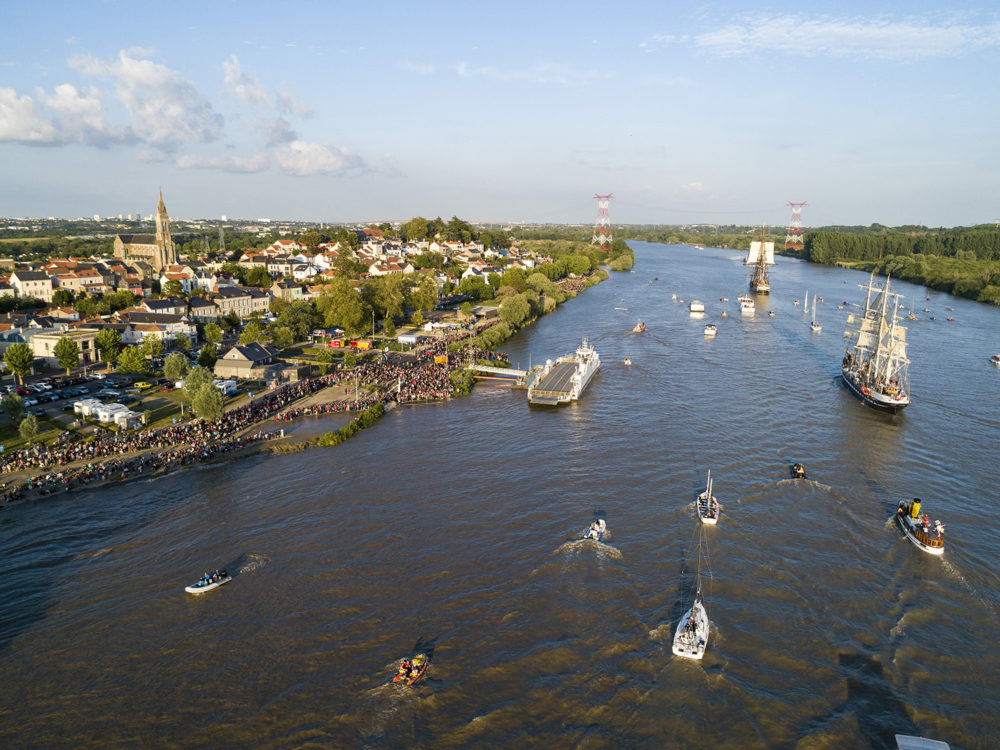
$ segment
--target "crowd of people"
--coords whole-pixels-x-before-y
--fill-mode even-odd
[[[481,359],[506,362],[506,355],[470,345],[449,353],[448,345],[471,335],[476,331],[461,330],[407,355],[387,356],[366,360],[354,368],[286,385],[227,411],[215,420],[196,419],[156,429],[122,433],[100,431],[87,441],[70,432],[64,432],[49,446],[39,444],[0,455],[0,472],[10,473],[39,468],[51,470],[31,478],[24,484],[0,491],[0,497],[8,502],[22,498],[29,491],[44,495],[94,483],[208,460],[258,441],[285,435],[283,430],[240,434],[270,418],[285,422],[302,416],[364,410],[376,403],[429,401],[447,398],[453,393],[450,372]],[[329,386],[354,383],[355,397],[296,407],[290,405]],[[55,469],[83,461],[88,462],[80,467]]]

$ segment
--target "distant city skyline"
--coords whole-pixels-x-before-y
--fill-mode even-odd
[[[1000,105],[994,76],[1000,65],[1000,10],[980,3],[939,7],[923,1],[882,9],[852,1],[823,12],[788,3],[761,9],[732,2],[677,7],[652,2],[542,6],[515,1],[491,6],[389,3],[374,5],[222,3],[140,7],[115,1],[12,5],[2,12],[10,33],[0,54],[0,216],[77,217],[153,214],[160,187],[172,216],[218,220],[218,216],[335,223],[458,216],[471,222],[593,223],[598,215],[594,194],[614,193],[609,215],[613,224],[788,224],[788,202],[807,201],[803,225],[968,225],[997,222]]]

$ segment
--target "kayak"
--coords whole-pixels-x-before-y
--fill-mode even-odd
[[[227,574],[226,571],[217,572],[208,578],[204,577],[184,588],[186,592],[194,594],[204,593],[231,581],[232,577]]]
[[[420,653],[409,659],[402,660],[399,666],[397,673],[393,679],[393,683],[403,681],[405,681],[406,686],[410,686],[416,681],[422,677],[429,665],[429,658],[426,654]]]

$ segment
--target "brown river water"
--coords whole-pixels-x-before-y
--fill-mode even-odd
[[[9,506],[0,515],[0,747],[517,748],[892,748],[896,732],[947,740],[954,749],[1000,747],[1000,614],[996,518],[1000,477],[1000,372],[987,358],[1000,350],[1000,311],[902,283],[896,289],[938,318],[909,323],[913,405],[895,417],[866,408],[838,382],[846,299],[856,303],[864,274],[780,259],[754,317],[740,317],[736,298],[747,282],[736,251],[636,243],[636,271],[617,274],[523,331],[502,347],[522,367],[568,352],[587,334],[601,355],[602,367],[579,403],[557,409],[530,408],[522,391],[484,382],[465,400],[394,409],[375,426],[336,448],[245,459]],[[712,627],[708,651],[700,664],[670,655],[672,630],[694,596],[699,528],[692,505],[710,469],[723,511],[718,527],[705,529],[701,574]],[[897,500],[917,496],[947,527],[944,557],[926,555],[900,536],[890,520]],[[426,677],[411,688],[389,684],[397,660],[419,649],[433,654]],[[206,570],[223,567],[235,574],[232,583],[199,597],[182,590]],[[610,532],[605,544],[577,541],[596,510],[604,511]],[[794,298],[823,295],[814,335]],[[304,419],[293,428],[303,436],[336,427],[344,417]],[[707,305],[704,319],[691,319],[686,303],[697,297]],[[810,479],[791,481],[787,465],[804,462]],[[708,321],[720,327],[714,341],[702,336]],[[648,324],[646,334],[630,333],[639,316]]]

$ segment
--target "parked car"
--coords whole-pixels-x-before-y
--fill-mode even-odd
[[[152,387],[152,384],[145,381],[139,381],[134,384],[135,388],[142,390],[144,390]]]
[[[112,398],[120,396],[121,392],[118,390],[108,388],[104,388],[97,391],[93,394],[94,397],[99,398]]]
[[[44,411],[41,407],[36,407],[27,410],[27,413],[39,417],[46,415]]]
[[[38,404],[37,399],[31,396],[25,396],[23,399],[23,403],[26,407],[35,406]]]

